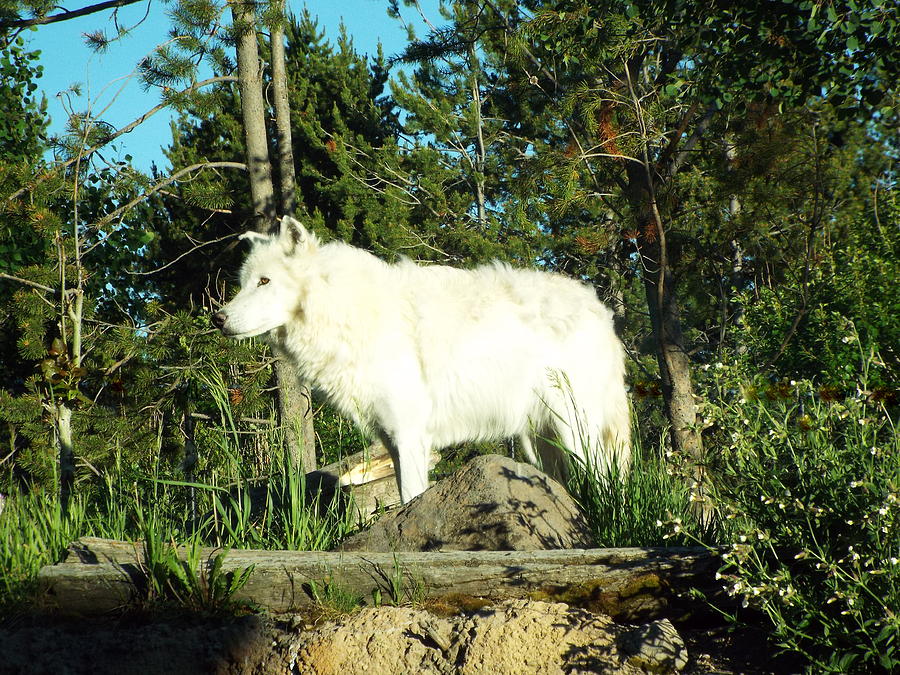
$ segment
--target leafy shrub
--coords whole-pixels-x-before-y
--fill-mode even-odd
[[[706,421],[719,446],[714,462],[718,505],[739,533],[726,558],[722,573],[732,594],[742,597],[743,604],[760,609],[771,622],[774,639],[783,649],[803,655],[817,672],[891,672],[900,669],[900,442],[890,410],[862,387],[850,396],[838,396],[833,388],[815,386],[810,381],[743,384],[726,367],[718,379],[718,400],[706,406]]]
[[[768,362],[783,376],[796,379],[811,378],[820,383],[836,387],[853,387],[862,367],[866,370],[865,378],[870,388],[897,403],[895,388],[900,377],[900,296],[897,292],[900,275],[897,259],[900,252],[900,228],[889,226],[900,218],[900,205],[895,194],[890,193],[880,208],[859,216],[852,225],[844,224],[842,230],[834,235],[836,243],[830,254],[817,262],[809,271],[809,289],[798,289],[796,284],[787,283],[756,287],[743,293],[740,302],[744,312],[743,320],[734,327],[732,339],[745,353],[745,358],[755,358],[758,364]],[[808,298],[798,303],[798,295]]]

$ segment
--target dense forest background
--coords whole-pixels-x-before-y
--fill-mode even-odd
[[[230,295],[243,252],[236,236],[290,211],[323,239],[341,238],[391,261],[403,255],[426,264],[474,265],[495,258],[588,280],[615,312],[628,353],[634,412],[643,452],[681,462],[701,482],[708,468],[734,462],[735,438],[751,427],[761,440],[779,426],[741,411],[749,400],[783,407],[788,432],[806,433],[815,422],[814,407],[852,400],[889,416],[897,409],[900,378],[900,202],[897,190],[900,21],[896,4],[877,0],[806,0],[737,4],[671,0],[447,1],[428,35],[413,36],[402,54],[361,57],[348,35],[329,43],[310,14],[285,15],[283,4],[181,0],[169,3],[173,37],[140,67],[145,84],[178,113],[166,151],[172,172],[143,174],[108,148],[128,146],[122,130],[87,114],[72,115],[65,135],[49,138],[34,55],[20,38],[52,14],[49,3],[4,2],[0,18],[0,368],[0,490],[8,495],[45,490],[67,496],[97,489],[114,468],[117,476],[210,482],[226,452],[240,452],[245,465],[264,473],[272,437],[258,430],[290,425],[288,396],[271,355],[261,343],[228,343],[210,326],[210,311]],[[313,397],[315,446],[308,428],[286,439],[314,451],[295,454],[307,469],[362,446],[364,440]],[[261,94],[261,125],[250,131],[248,104],[253,87]],[[227,418],[238,438],[226,451],[212,428]],[[240,46],[257,49],[258,69],[241,62]],[[277,107],[280,90],[289,109],[287,131]],[[255,191],[260,179],[271,184],[269,200]],[[200,62],[214,75],[199,81]],[[247,146],[261,141],[266,158]],[[895,436],[890,422],[879,433]]]
[[[297,216],[325,238],[338,237],[391,260],[401,255],[429,263],[472,265],[494,258],[549,269],[590,281],[614,309],[631,358],[631,380],[641,430],[658,446],[660,428],[671,429],[671,447],[700,460],[717,430],[705,427],[702,410],[709,367],[727,367],[768,385],[805,378],[835,394],[856,388],[863,361],[870,394],[895,403],[898,374],[896,62],[890,55],[897,29],[895,11],[882,5],[778,3],[776,8],[714,9],[689,2],[533,3],[457,2],[445,4],[443,23],[393,58],[359,56],[346,35],[331,45],[307,13],[282,22]],[[182,462],[185,419],[211,412],[206,382],[223,377],[238,417],[265,417],[274,397],[271,367],[259,346],[226,344],[209,328],[208,313],[229,294],[242,252],[234,237],[284,208],[252,202],[235,44],[252,29],[259,43],[267,101],[272,102],[271,27],[280,21],[280,6],[260,6],[254,27],[228,23],[228,5],[197,1],[171,7],[174,40],[140,65],[143,77],[178,114],[166,152],[172,174],[144,175],[103,151],[121,133],[100,119],[74,114],[64,137],[47,138],[42,103],[35,97],[37,68],[20,38],[28,20],[5,20],[2,94],[7,104],[1,137],[4,224],[0,232],[3,386],[1,409],[5,484],[51,482],[58,465],[60,399],[71,409],[80,481],[108,462],[110,438],[139,466],[151,439],[161,439],[168,462]],[[264,133],[274,161],[279,139],[272,105]],[[215,76],[197,83],[197,62],[209,66]],[[285,182],[273,160],[275,185]]]

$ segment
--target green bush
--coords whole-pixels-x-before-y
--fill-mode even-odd
[[[723,516],[734,524],[738,533],[721,572],[732,594],[741,597],[744,605],[760,609],[771,622],[773,638],[783,649],[803,655],[816,672],[895,672],[900,666],[900,445],[892,413],[861,386],[853,395],[837,397],[833,388],[821,388],[808,381],[744,384],[725,367],[719,374],[716,400],[705,408],[709,436],[717,441],[713,462],[717,502]]]

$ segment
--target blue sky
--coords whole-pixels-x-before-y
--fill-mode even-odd
[[[101,54],[95,53],[85,45],[84,33],[102,30],[110,37],[117,33],[109,11],[45,26],[26,34],[31,48],[40,50],[44,74],[38,82],[46,97],[51,118],[51,134],[64,129],[68,108],[77,111],[91,110],[96,116],[118,128],[127,124],[160,102],[155,91],[144,91],[136,76],[136,64],[156,46],[166,40],[169,27],[167,8],[160,0],[150,0],[118,10],[118,25],[134,25],[147,16],[130,34]],[[289,7],[298,15],[305,6],[332,40],[337,37],[341,20],[345,25],[357,51],[363,54],[374,54],[380,39],[387,56],[399,51],[406,45],[406,33],[401,23],[387,16],[386,0],[288,0]],[[169,113],[161,111],[137,128],[117,141],[119,155],[131,154],[138,169],[148,170],[152,161],[162,168],[167,165],[159,147],[169,144]],[[420,2],[428,19],[439,26],[442,22],[437,10],[438,0]],[[414,24],[420,36],[426,30],[414,8],[402,8],[403,17]],[[65,93],[76,83],[81,87],[81,96]]]

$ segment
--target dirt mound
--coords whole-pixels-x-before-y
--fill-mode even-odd
[[[296,672],[325,675],[417,673],[432,674],[484,674],[501,675],[614,672],[618,673],[671,672],[684,667],[687,658],[684,645],[668,621],[666,629],[632,629],[614,624],[611,619],[558,603],[512,600],[467,616],[439,617],[422,610],[406,607],[386,607],[366,609],[337,624],[329,624],[299,636],[290,660]],[[655,635],[652,644],[636,634],[637,630]]]

